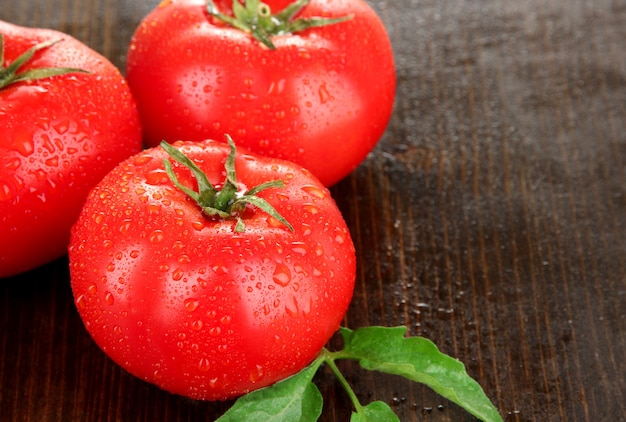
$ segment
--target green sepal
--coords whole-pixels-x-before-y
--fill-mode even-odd
[[[270,49],[276,48],[271,38],[276,35],[292,34],[316,27],[326,26],[343,22],[353,18],[352,14],[336,18],[313,17],[307,18],[294,18],[298,13],[309,4],[310,0],[296,0],[276,14],[272,14],[269,6],[260,0],[245,0],[244,5],[237,0],[233,0],[233,17],[220,12],[212,0],[207,0],[207,11],[210,15],[235,28],[251,34],[257,40]]]
[[[189,169],[197,182],[198,192],[182,184],[173,170],[171,162],[165,158],[162,162],[168,177],[175,186],[196,202],[205,215],[236,219],[235,232],[245,232],[245,224],[240,214],[248,204],[257,207],[286,226],[290,231],[294,231],[293,227],[268,201],[256,195],[263,190],[271,188],[279,188],[284,186],[284,182],[280,180],[269,181],[250,189],[243,193],[239,192],[235,165],[236,147],[231,137],[226,135],[227,141],[230,147],[230,151],[225,163],[226,179],[221,189],[217,189],[208,179],[205,173],[188,157],[169,143],[162,141],[160,145],[172,159]]]
[[[22,67],[32,59],[36,52],[49,48],[62,40],[58,39],[40,43],[32,47],[12,61],[7,67],[3,67],[5,59],[4,54],[4,35],[0,33],[0,89],[3,89],[14,83],[37,80],[72,73],[90,73],[81,69],[64,67],[54,68],[37,68],[19,72]]]

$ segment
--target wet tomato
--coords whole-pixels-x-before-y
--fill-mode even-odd
[[[51,30],[24,28],[0,21],[0,277],[6,277],[26,271],[65,255],[71,226],[77,217],[89,190],[118,163],[141,149],[141,133],[138,113],[129,89],[119,71],[102,56],[68,35]]]
[[[355,275],[355,253],[349,230],[329,191],[308,171],[292,163],[235,151],[223,142],[206,141],[201,143],[174,143],[175,149],[198,167],[192,170],[182,161],[173,161],[161,146],[149,149],[122,162],[93,189],[73,230],[69,252],[71,281],[78,311],[94,340],[112,359],[133,374],[168,391],[198,399],[227,399],[270,384],[298,371],[312,361],[338,327],[352,297]],[[217,194],[211,187],[222,188]]]
[[[379,141],[388,123],[394,102],[396,81],[392,47],[383,23],[372,8],[363,0],[318,0],[289,2],[285,0],[218,0],[165,0],[145,18],[135,32],[129,49],[126,75],[137,100],[148,146],[162,141],[222,139],[227,132],[236,138],[238,144],[260,155],[276,157],[298,163],[309,170],[327,186],[334,184],[355,169]]]

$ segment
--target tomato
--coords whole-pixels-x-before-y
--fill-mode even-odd
[[[337,21],[325,26],[307,28],[298,32],[296,27],[290,32],[272,35],[270,27],[268,38],[275,48],[269,48],[250,34],[221,21],[208,12],[206,0],[165,0],[145,18],[135,32],[129,48],[126,75],[139,107],[147,144],[153,146],[161,141],[222,139],[227,132],[237,139],[237,143],[258,154],[289,160],[307,168],[327,186],[334,184],[355,169],[375,146],[385,130],[392,112],[396,85],[394,59],[390,41],[382,22],[370,6],[362,0],[323,0],[299,1],[301,8],[289,22],[316,17]],[[210,1],[225,18],[232,17],[232,0]],[[287,0],[267,0],[266,6],[277,11],[289,4]],[[247,4],[258,5],[259,1],[247,0]]]
[[[0,277],[6,277],[26,271],[66,254],[71,226],[77,217],[89,190],[119,162],[141,150],[141,131],[138,113],[130,91],[119,71],[102,56],[70,36],[51,30],[26,28],[0,22],[4,57],[0,59],[0,104],[0,240]]]
[[[208,141],[198,143],[178,142],[173,145],[197,165],[209,180],[201,184],[188,168],[174,161],[170,170],[182,189],[172,181],[162,160],[172,161],[161,147],[150,148],[122,162],[93,189],[73,230],[69,251],[71,282],[78,311],[93,339],[114,361],[133,374],[168,391],[196,399],[221,400],[269,385],[298,371],[312,361],[339,326],[352,297],[356,268],[354,247],[347,226],[328,190],[308,171],[292,163],[240,151],[235,155],[224,142]],[[185,191],[209,183],[226,191],[225,174],[232,180],[235,173],[223,168],[233,156],[238,181],[233,185],[234,211],[219,212],[208,206],[204,211]],[[284,182],[282,187],[274,185],[256,194],[257,199],[244,206],[238,203],[244,190],[275,180]]]

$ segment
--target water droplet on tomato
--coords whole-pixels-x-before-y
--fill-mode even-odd
[[[286,265],[282,264],[278,264],[275,269],[273,276],[273,281],[277,284],[284,287],[288,285],[291,281],[292,277],[290,269]]]
[[[193,330],[198,331],[202,329],[204,324],[202,320],[197,320],[192,322],[191,326]]]
[[[318,91],[320,101],[323,105],[330,101],[334,100],[334,98],[330,93],[327,88],[326,83],[322,83],[319,88]]]
[[[201,358],[198,364],[198,368],[201,372],[205,372],[209,370],[211,366],[209,360],[206,358]]]
[[[205,225],[204,222],[200,221],[195,221],[191,223],[192,226],[195,230],[200,231],[203,229],[204,229]]]
[[[320,208],[317,206],[313,204],[303,204],[303,206],[304,210],[310,214],[314,215],[320,213]]]
[[[50,167],[58,167],[59,165],[59,158],[58,156],[54,156],[45,160],[45,165],[49,166]]]
[[[318,186],[312,185],[303,185],[301,189],[307,193],[315,197],[320,199],[324,199],[326,197],[326,193],[325,190]]]
[[[119,230],[119,231],[122,235],[123,234],[127,233],[130,228],[132,224],[130,221],[125,221],[120,225]]]
[[[27,157],[31,155],[34,151],[34,143],[32,137],[32,135],[24,130],[25,131],[16,133],[13,142],[11,146],[13,150],[17,152],[21,155]]]
[[[209,330],[209,334],[214,337],[217,337],[222,334],[220,333],[222,332],[221,327],[213,327]]]
[[[184,305],[185,309],[189,312],[191,312],[195,311],[198,307],[200,303],[198,299],[193,298],[189,298],[184,301]]]
[[[293,242],[292,245],[292,251],[300,255],[306,255],[307,251],[307,247],[305,242]]]
[[[169,183],[170,181],[169,177],[164,169],[156,169],[146,173],[146,183],[153,185],[160,185]]]
[[[81,309],[85,309],[86,305],[86,301],[85,296],[81,294],[77,297],[75,302],[78,309],[83,310]]]
[[[66,119],[59,121],[52,124],[52,126],[56,132],[60,135],[62,135],[66,133],[69,129],[71,125],[70,121]]]
[[[324,253],[324,249],[322,245],[321,244],[317,244],[314,249],[316,256],[322,256]]]
[[[256,383],[263,379],[264,375],[264,371],[262,366],[260,365],[256,365],[254,369],[250,372],[249,378],[252,383]]]
[[[229,270],[228,267],[222,264],[216,264],[211,267],[211,269],[218,275],[223,275],[228,274]]]
[[[106,292],[105,295],[105,303],[108,305],[113,305],[115,300],[113,294],[109,292]]]
[[[161,204],[156,203],[151,203],[146,206],[146,208],[149,214],[153,216],[159,215],[161,210]]]
[[[172,279],[175,281],[180,281],[183,277],[184,276],[184,272],[182,269],[178,268],[172,272]]]
[[[98,289],[96,284],[92,284],[88,287],[87,291],[90,295],[94,295],[96,294]]]
[[[1,181],[0,182],[0,201],[8,201],[14,198],[14,192],[12,188],[7,182]]]
[[[139,166],[145,165],[153,159],[153,157],[147,154],[143,154],[135,157],[133,160],[134,165]]]
[[[164,231],[160,230],[157,229],[150,233],[149,237],[149,241],[154,244],[157,244],[162,242],[165,238]]]
[[[285,305],[285,310],[287,314],[293,317],[297,317],[299,314],[299,307],[298,302],[296,297],[292,295],[286,302]]]

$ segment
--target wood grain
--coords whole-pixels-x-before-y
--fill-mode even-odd
[[[470,374],[479,381],[507,421],[626,421],[626,52],[626,3],[622,0],[550,0],[504,1],[370,0],[388,28],[396,54],[398,93],[394,115],[380,145],[354,173],[331,189],[351,229],[358,252],[359,268],[354,300],[344,323],[353,328],[374,324],[407,326],[412,334],[425,336],[465,363]],[[106,358],[89,338],[73,307],[65,258],[34,271],[0,282],[0,421],[185,421],[214,420],[230,403],[202,403],[167,394],[130,376]],[[0,19],[24,25],[52,27],[66,32],[95,48],[123,70],[128,42],[139,20],[159,3],[129,0],[45,1],[22,0],[1,6]],[[351,363],[341,364],[363,401],[378,399],[390,402],[402,421],[470,421],[472,417],[426,388],[389,376],[365,373]],[[322,421],[349,421],[350,402],[326,370],[315,377],[326,402]]]

